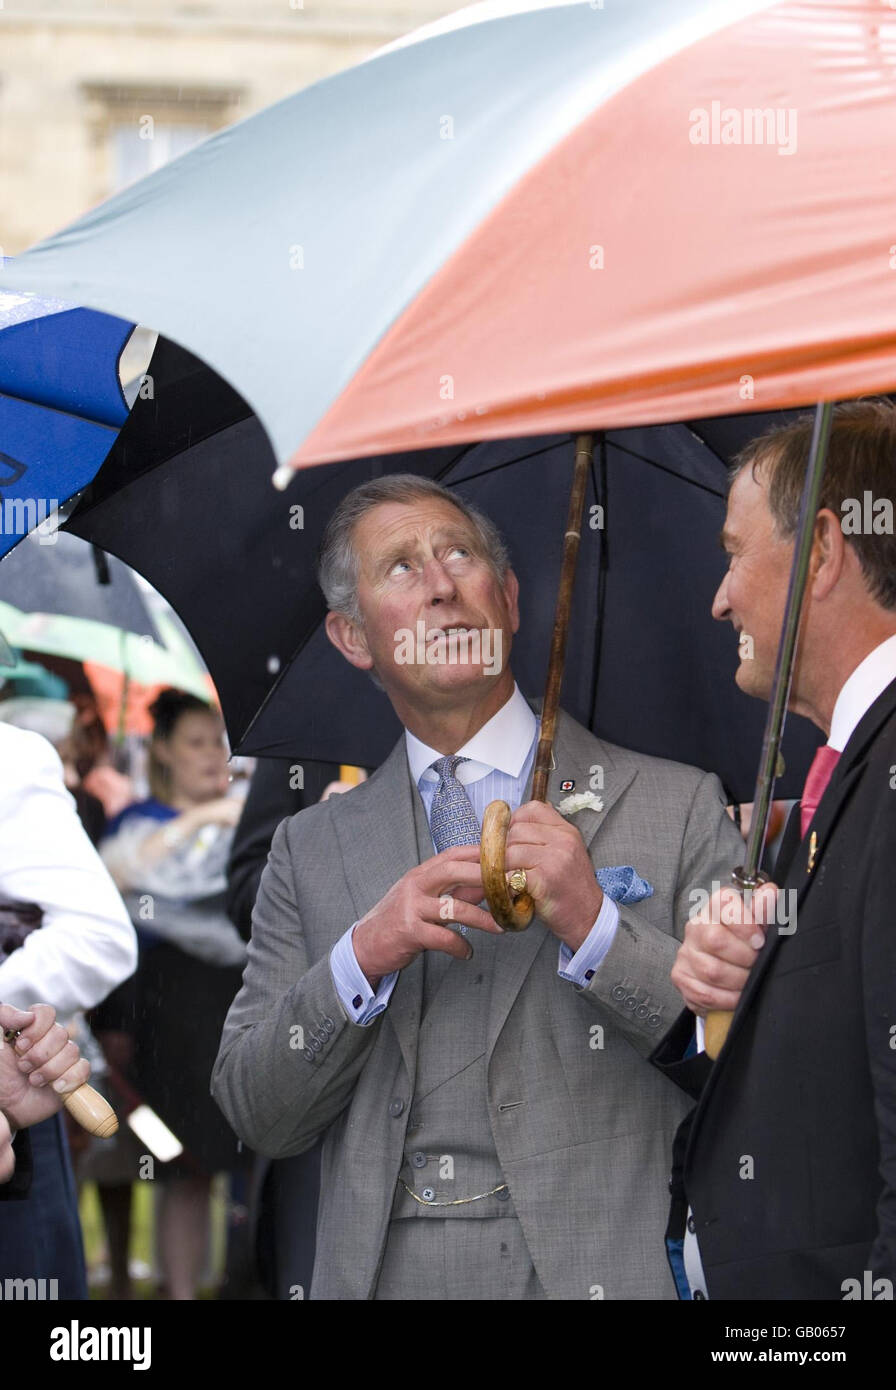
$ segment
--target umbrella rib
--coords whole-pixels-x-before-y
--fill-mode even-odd
[[[728,466],[728,462],[698,429],[694,422],[685,422],[685,427],[691,432],[701,445],[707,449],[719,462],[727,470]]]
[[[513,458],[468,475],[461,479],[453,480],[452,485],[457,486],[489,475],[500,470],[523,463],[551,451],[558,446],[556,440],[550,444],[534,450],[527,454],[514,456]],[[460,458],[443,471],[447,472],[454,468],[465,453],[469,453],[472,449],[478,447],[478,443],[468,446],[459,457]],[[572,434],[568,438],[572,438]]]
[[[671,468],[641,454],[621,444],[615,439],[611,441],[614,448],[649,465],[687,485],[703,490],[713,496],[723,499],[727,496],[726,492],[712,487],[695,479],[685,477]]]
[[[699,489],[719,498],[724,498],[726,493],[698,480],[686,477],[672,469],[622,444],[617,439],[610,437],[613,448],[665,473],[688,485]],[[557,446],[557,441],[524,455],[518,455],[511,459],[470,474],[461,479],[452,481],[452,485],[458,485],[479,479],[497,471],[520,464],[550,451]],[[714,455],[724,467],[725,461],[710,449]],[[705,442],[693,431],[701,443]],[[456,463],[445,470],[456,467]]]

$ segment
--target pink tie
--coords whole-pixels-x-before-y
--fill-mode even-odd
[[[840,752],[825,744],[817,750],[808,773],[801,802],[801,832],[804,837],[840,757]]]

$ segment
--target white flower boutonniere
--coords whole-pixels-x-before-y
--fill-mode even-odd
[[[603,810],[603,803],[601,798],[593,793],[585,793],[569,795],[555,805],[558,812],[565,817],[570,817],[582,810],[589,809],[599,812]]]

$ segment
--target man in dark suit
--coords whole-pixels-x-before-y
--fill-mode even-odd
[[[289,1300],[294,1286],[310,1287],[314,1258],[321,1141],[305,1152],[275,1161],[256,1155],[249,1188],[250,1238],[261,1283],[272,1297]],[[252,913],[273,836],[281,821],[318,802],[339,783],[340,764],[308,760],[300,765],[303,776],[296,778],[296,763],[279,758],[259,758],[232,844],[228,866],[227,913],[246,941],[251,939]]]
[[[829,741],[819,749],[779,854],[773,887],[762,889],[766,928],[755,926],[763,911],[737,913],[734,889],[720,889],[689,924],[671,976],[690,1007],[654,1054],[657,1065],[700,1099],[677,1137],[669,1256],[683,1297],[723,1299],[892,1299],[896,1272],[896,555],[892,516],[896,476],[896,411],[887,403],[865,402],[836,409],[813,547],[790,705],[822,728]],[[723,541],[731,563],[714,600],[714,617],[731,622],[740,635],[739,686],[751,695],[769,696],[812,423],[806,419],[753,442],[735,463]],[[686,1056],[696,1014],[736,1009],[726,1042],[714,1065],[702,1054]]]

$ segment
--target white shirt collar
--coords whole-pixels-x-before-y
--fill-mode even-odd
[[[513,777],[519,776],[533,742],[538,720],[515,682],[512,695],[498,711],[456,752],[471,760],[458,766],[456,777],[463,785],[476,781],[497,769]],[[407,754],[410,770],[416,784],[425,776],[434,780],[436,776],[430,765],[443,755],[437,750],[427,746],[406,728],[405,733]]]
[[[875,701],[896,677],[896,634],[887,639],[870,652],[854,670],[841,689],[834,708],[828,745],[841,753],[862,718]]]

